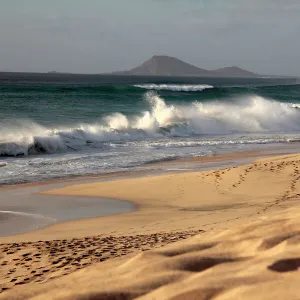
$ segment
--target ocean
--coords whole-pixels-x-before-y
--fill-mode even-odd
[[[89,75],[0,73],[0,184],[11,184],[98,174],[147,168],[151,163],[171,160],[180,158],[206,156],[223,153],[264,148],[274,144],[295,142],[299,140],[300,120],[300,80],[293,78],[226,78],[131,77],[104,75]]]

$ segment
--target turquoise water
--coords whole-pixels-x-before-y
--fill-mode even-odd
[[[202,156],[231,151],[241,151],[276,143],[287,143],[298,139],[300,124],[300,87],[298,79],[276,79],[272,78],[256,79],[182,78],[95,76],[51,74],[0,74],[0,184],[35,181],[53,178],[69,177],[132,169],[156,161],[168,160],[183,157]]]

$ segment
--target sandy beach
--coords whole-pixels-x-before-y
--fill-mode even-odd
[[[115,215],[64,222],[31,232],[0,238],[1,255],[0,260],[1,269],[0,284],[2,291],[0,299],[134,299],[242,299],[297,299],[297,278],[299,242],[300,157],[299,153],[261,158],[241,166],[222,167],[217,170],[209,170],[175,173],[107,181],[99,181],[81,184],[63,183],[61,187],[39,191],[48,197],[78,197],[116,199],[136,205],[137,211]]]
[[[300,300],[300,62],[299,58],[300,0],[238,1],[162,1],[100,1],[16,1],[1,1],[0,11],[0,300]]]

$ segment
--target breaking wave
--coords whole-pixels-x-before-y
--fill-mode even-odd
[[[159,138],[167,140],[171,137],[181,137],[215,135],[223,135],[235,133],[292,132],[300,130],[300,112],[298,105],[282,103],[255,95],[242,97],[233,101],[196,102],[185,105],[169,105],[159,96],[154,92],[146,92],[145,97],[149,104],[150,110],[142,111],[138,115],[130,117],[120,113],[114,113],[103,118],[101,122],[94,124],[73,126],[69,128],[63,127],[49,128],[27,120],[1,121],[0,132],[0,156],[11,156],[45,154],[70,151],[77,151],[92,148],[105,148],[110,147],[110,143],[125,143]],[[279,138],[278,142],[283,142]]]
[[[206,89],[210,89],[214,88],[213,86],[204,84],[200,85],[185,85],[165,84],[143,84],[141,85],[133,85],[136,87],[149,90],[164,90],[175,91],[179,92],[182,91],[187,92],[191,92],[202,91]]]

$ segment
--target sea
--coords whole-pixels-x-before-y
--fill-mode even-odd
[[[224,153],[266,148],[271,145],[286,144],[300,140],[300,80],[296,78],[228,78],[150,77],[99,75],[78,75],[51,73],[46,74],[0,73],[0,185],[42,181],[53,179],[146,169],[153,163],[185,158],[208,156]]]

